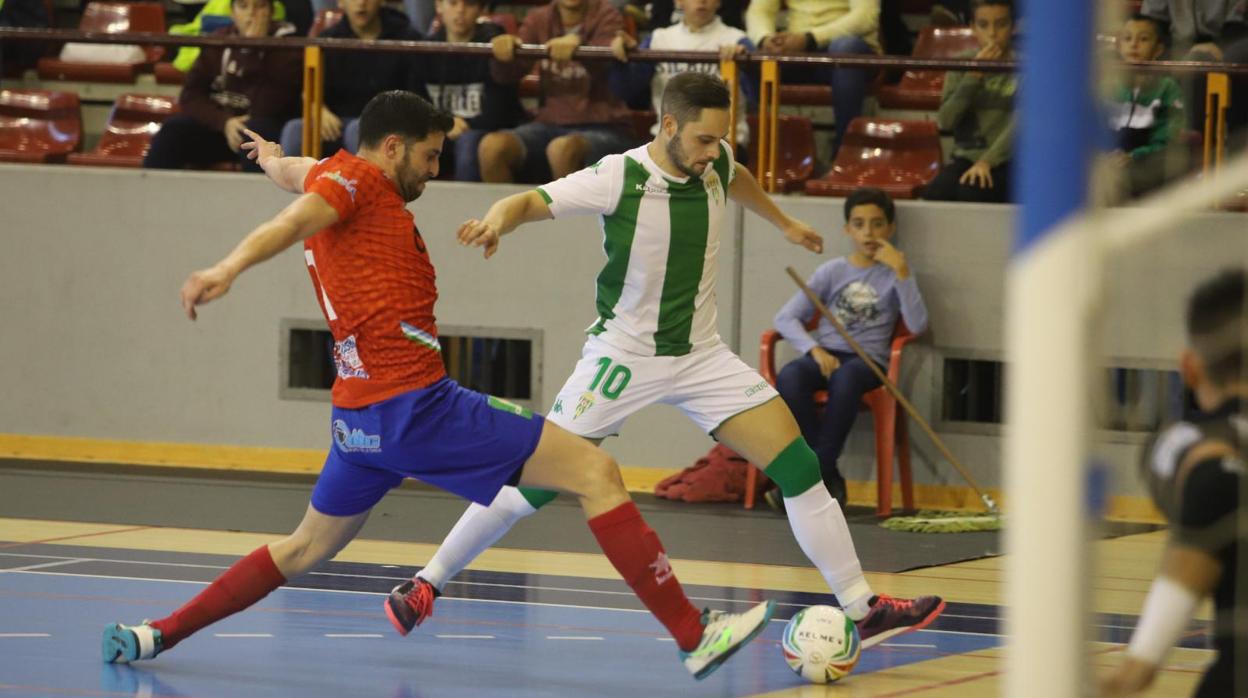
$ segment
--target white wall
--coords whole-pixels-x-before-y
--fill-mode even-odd
[[[8,399],[0,402],[0,432],[321,449],[326,443],[327,403],[278,399],[280,320],[320,318],[300,254],[290,251],[242,276],[227,299],[203,308],[198,323],[186,321],[178,306],[177,291],[187,272],[218,260],[249,230],[292,199],[257,176],[0,165],[0,382]],[[543,405],[549,403],[579,355],[584,329],[594,318],[594,279],[602,263],[601,235],[592,219],[539,223],[504,239],[499,255],[488,261],[454,243],[453,231],[464,218],[482,215],[492,201],[519,188],[434,182],[412,207],[439,272],[438,320],[441,324],[542,329]],[[918,408],[936,422],[942,357],[1002,359],[1002,288],[1012,235],[1012,207],[902,202],[897,242],[908,256],[928,303],[933,329],[907,356],[904,383]],[[1209,213],[1189,220],[1182,234],[1119,257],[1103,280],[1107,291],[1106,353],[1119,365],[1168,366],[1181,344],[1182,301],[1194,283],[1215,269],[1248,259],[1248,216]],[[818,257],[785,242],[776,231],[752,215],[725,231],[719,292],[721,333],[729,340],[739,337],[746,362],[757,363],[757,337],[795,288],[782,269],[790,264],[806,275],[831,255],[848,252],[839,199],[783,198],[785,210],[814,224],[829,240],[825,254]],[[637,416],[608,447],[626,464],[670,467],[689,465],[711,442],[670,407],[655,407]],[[999,428],[936,424],[951,447],[987,486],[999,484]],[[1115,490],[1137,492],[1130,466],[1140,438],[1102,433],[1099,450],[1123,473]],[[843,463],[850,477],[867,478],[871,471],[870,418],[862,418]],[[960,482],[918,434],[919,482]]]

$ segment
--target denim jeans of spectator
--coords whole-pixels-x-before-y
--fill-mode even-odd
[[[778,374],[776,388],[796,419],[801,433],[818,457],[824,483],[835,496],[838,487],[844,488],[843,478],[838,467],[838,461],[850,431],[857,418],[863,394],[882,385],[869,367],[854,353],[830,352],[840,361],[840,365],[828,378],[824,378],[816,361],[807,354],[785,365]],[[828,390],[828,400],[821,416],[816,408],[813,397],[818,390]]]
[[[324,157],[332,155],[340,149],[344,148],[353,154],[358,152],[359,144],[359,127],[358,118],[345,120],[341,139],[333,141],[322,141],[321,155]],[[302,143],[303,119],[294,119],[287,122],[282,129],[280,143],[286,156],[298,156],[302,154]]]
[[[874,73],[871,69],[786,66],[782,70],[784,81],[801,84],[826,82],[831,88],[835,122],[834,155],[839,148],[850,122],[861,115],[868,87]],[[829,55],[861,55],[874,54],[875,50],[860,36],[848,36],[832,39],[824,50]]]

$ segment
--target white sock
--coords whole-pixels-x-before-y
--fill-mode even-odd
[[[441,591],[447,581],[456,575],[482,553],[496,542],[520,519],[536,512],[516,487],[503,487],[488,508],[473,502],[448,534],[430,561],[417,575]]]
[[[784,499],[787,516],[796,539],[804,553],[819,570],[851,619],[859,620],[869,612],[868,604],[872,591],[863,574],[846,521],[839,505],[830,495],[822,482],[817,482],[802,494]]]

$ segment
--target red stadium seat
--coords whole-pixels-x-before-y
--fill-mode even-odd
[[[852,121],[830,172],[820,179],[808,181],[805,187],[806,194],[824,196],[845,196],[857,188],[865,186],[878,187],[894,198],[908,199],[916,196],[916,190],[930,182],[942,167],[940,136],[935,122],[886,120],[861,117]]]
[[[76,165],[124,167],[140,167],[153,137],[164,120],[179,111],[177,99],[173,97],[136,94],[123,94],[116,101],[103,136],[92,152],[69,154],[68,163]]]
[[[160,62],[154,65],[154,74],[157,84],[183,85],[185,81],[186,74],[179,70],[170,62]]]
[[[79,149],[82,138],[82,123],[79,100],[75,93],[43,90],[5,90],[0,90],[0,161],[37,163],[48,162],[63,162],[68,154]]]
[[[81,31],[109,33],[122,33],[135,32],[161,34],[166,32],[164,5],[154,2],[125,3],[103,2],[92,2],[87,5],[79,25]],[[126,83],[133,82],[139,73],[147,70],[164,56],[164,49],[160,47],[144,47],[145,58],[141,61],[132,63],[98,63],[65,61],[58,58],[44,58],[39,60],[37,68],[39,77],[44,80],[68,80],[92,82]]]
[[[338,23],[343,17],[343,11],[336,9],[328,9],[318,12],[310,29],[309,28],[308,38],[315,38],[331,27]]]
[[[881,108],[925,110],[932,111],[939,109],[945,71],[925,71],[907,70],[898,84],[882,86],[877,94]],[[920,31],[912,56],[919,58],[953,58],[967,50],[979,48],[972,29],[968,27],[926,27]]]
[[[814,172],[815,147],[812,123],[809,119],[782,114],[779,118],[779,129],[777,147],[777,189],[784,192],[799,191]],[[756,165],[759,144],[757,115],[751,114],[747,117],[751,135],[748,167],[753,172],[757,171]]]

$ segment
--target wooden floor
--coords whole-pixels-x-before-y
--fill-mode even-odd
[[[242,556],[273,537],[244,533],[0,518],[0,553],[37,543],[83,547]],[[805,686],[758,695],[775,696],[955,696],[962,698],[999,695],[1004,648],[999,648],[959,653],[861,675],[856,674],[833,687]],[[1094,611],[1133,616],[1124,623],[1132,624],[1149,585],[1165,534],[1161,531],[1098,542],[1095,546],[1097,571],[1092,583]],[[875,591],[905,596],[927,593],[942,594],[948,601],[999,606],[1003,595],[1004,558],[992,558],[896,574],[867,574]],[[674,559],[673,564],[683,584],[799,592],[825,593],[824,580],[811,568]],[[541,575],[568,575],[590,579],[618,579],[615,571],[601,555],[558,552],[495,549],[484,553],[470,569]],[[1188,696],[1211,653],[1205,650],[1176,649],[1150,696]],[[407,564],[424,564],[435,548],[431,545],[357,540],[336,559],[344,561],[383,564],[402,559]],[[1118,663],[1123,645],[1095,644],[1087,648],[1094,668],[1102,673]],[[1208,619],[1209,609],[1204,608],[1200,617]]]

